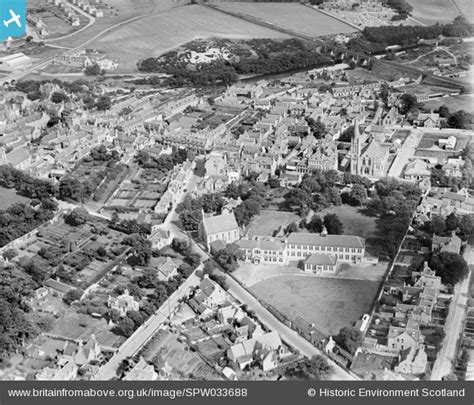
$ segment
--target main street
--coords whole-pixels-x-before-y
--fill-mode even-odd
[[[430,379],[433,381],[438,381],[452,372],[453,365],[457,351],[457,343],[461,333],[469,296],[468,292],[470,276],[468,275],[462,282],[456,285],[451,303],[449,309],[449,313],[444,327],[445,333],[445,337],[432,370]],[[474,264],[474,251],[473,247],[474,241],[474,236],[471,235],[470,244],[466,246],[466,250],[464,254],[464,258],[470,267],[471,271]]]

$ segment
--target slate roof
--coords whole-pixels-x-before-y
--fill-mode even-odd
[[[214,234],[234,230],[238,230],[238,225],[236,221],[235,217],[233,213],[228,213],[212,217],[203,218],[202,224],[206,235]]]
[[[361,248],[365,247],[365,240],[360,237],[348,235],[324,235],[309,233],[292,233],[288,236],[287,243],[290,244],[309,245],[322,246],[331,246],[353,248]]]

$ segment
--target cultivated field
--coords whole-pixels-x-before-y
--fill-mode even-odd
[[[341,327],[353,325],[363,314],[369,311],[379,283],[375,282],[332,278],[303,277],[293,275],[288,275],[264,280],[249,289],[257,296],[273,306],[288,317],[292,318],[298,314],[310,322],[315,322],[316,328],[325,334],[336,334]]]
[[[245,14],[276,25],[302,34],[314,36],[321,36],[340,33],[347,33],[356,31],[353,27],[319,11],[303,5],[295,3],[272,3],[268,2],[262,3],[232,2],[223,2],[218,4],[219,8],[227,11]]]
[[[261,236],[272,236],[281,226],[285,227],[291,223],[299,220],[299,217],[295,214],[289,212],[277,211],[262,211],[260,215],[253,220],[249,226],[247,232],[248,237],[252,237],[256,235]]]
[[[472,23],[474,22],[474,3],[470,0],[452,0],[453,2],[457,7],[460,12]]]
[[[16,193],[17,192],[13,189],[9,189],[1,187],[0,188],[0,196],[1,194],[0,203],[0,209],[5,209],[16,203],[22,203],[26,204],[31,200],[27,198]]]
[[[413,6],[413,11],[412,13],[413,17],[424,23],[429,25],[437,22],[444,23],[452,21],[457,16],[461,13],[459,11],[456,7],[453,0],[408,0],[408,3]],[[463,1],[459,2],[463,4]],[[465,0],[470,1],[472,0]]]
[[[209,38],[213,37],[243,39],[262,38],[282,38],[286,35],[233,17],[225,15],[219,12],[195,5],[173,8],[122,26],[106,34],[87,46],[108,52],[109,57],[119,62],[119,71],[128,71],[136,69],[136,62],[144,58],[157,56],[187,42],[200,38]]]

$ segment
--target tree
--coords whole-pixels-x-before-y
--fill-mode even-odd
[[[469,236],[474,233],[474,222],[471,216],[469,215],[465,215],[460,218],[458,226],[459,228],[458,236],[463,240],[468,240]]]
[[[233,243],[231,244],[227,244],[225,248],[217,252],[215,256],[216,261],[228,272],[232,272],[237,268],[238,260],[243,260],[244,254],[237,244]]]
[[[440,277],[443,284],[448,284],[455,285],[469,275],[469,269],[467,264],[463,257],[458,254],[450,252],[442,252],[432,256],[429,264],[430,268],[436,271],[436,275]]]
[[[310,374],[314,379],[319,380],[324,380],[328,378],[333,372],[333,368],[328,364],[327,360],[323,356],[315,355],[310,359],[308,367]]]
[[[311,132],[316,139],[320,139],[326,134],[327,130],[325,124],[320,120],[315,120],[315,119],[311,117],[307,119],[307,122],[310,128]]]
[[[96,107],[98,111],[102,111],[109,110],[111,107],[111,101],[110,97],[106,96],[101,96],[96,103],[95,106]]]
[[[64,217],[64,221],[68,224],[72,226],[79,226],[86,223],[89,217],[89,214],[85,208],[79,207],[80,208],[76,208]]]
[[[400,113],[405,115],[413,111],[419,107],[419,105],[416,96],[413,95],[408,93],[404,93],[400,98],[401,103],[400,106]]]
[[[471,115],[465,111],[464,110],[460,110],[448,116],[447,122],[448,126],[452,128],[462,129],[466,129],[468,124],[471,122]]]
[[[446,231],[449,232],[456,231],[459,226],[460,222],[458,217],[454,212],[447,216],[445,223]]]
[[[439,235],[443,235],[446,230],[446,226],[444,218],[440,216],[434,216],[431,221],[430,224],[430,229],[433,234]]]
[[[285,233],[293,233],[298,231],[298,226],[296,222],[291,222],[285,229]]]
[[[339,332],[339,333],[335,340],[341,347],[353,355],[362,342],[362,333],[358,329],[347,327],[343,327]]]
[[[367,191],[365,187],[363,185],[359,184],[354,184],[351,189],[349,193],[349,200],[351,204],[351,205],[358,206],[362,206],[366,204],[368,199]]]
[[[51,101],[56,104],[62,103],[63,102],[67,102],[69,99],[67,95],[61,92],[53,92],[51,95]]]
[[[449,108],[445,105],[441,105],[438,109],[438,114],[443,118],[448,118],[450,114]]]
[[[62,301],[68,305],[70,305],[75,301],[79,300],[82,296],[84,292],[85,291],[79,288],[68,291],[66,294],[65,294]]]
[[[256,200],[252,198],[244,201],[235,208],[234,211],[235,218],[239,226],[244,226],[248,225],[254,216],[260,214],[260,204]]]
[[[344,229],[343,223],[339,219],[336,214],[326,214],[324,218],[324,225],[326,229],[329,234],[334,234],[339,235],[343,233]]]
[[[86,75],[91,76],[96,76],[102,74],[102,71],[100,67],[97,63],[94,63],[86,67],[84,71]]]
[[[315,214],[314,214],[311,219],[309,223],[306,224],[306,228],[311,232],[315,233],[319,233],[322,232],[323,228],[323,222],[320,216]]]
[[[132,319],[129,318],[124,316],[112,330],[115,334],[126,337],[126,338],[130,337],[133,333],[135,329],[135,324]]]

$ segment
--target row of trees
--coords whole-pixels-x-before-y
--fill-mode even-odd
[[[430,232],[439,236],[447,236],[454,232],[465,242],[474,231],[474,222],[471,216],[467,215],[459,216],[454,213],[452,213],[445,218],[441,216],[434,216],[430,222],[425,225],[425,226]]]
[[[437,38],[441,35],[449,37],[465,37],[471,35],[474,31],[473,25],[468,23],[463,17],[457,17],[452,23],[443,25],[437,24],[429,26],[412,26],[410,25],[369,27],[365,27],[360,36],[352,39],[348,42],[349,49],[360,51],[367,53],[372,53],[384,51],[387,46],[397,45],[406,46],[415,44],[421,39],[429,40]]]

